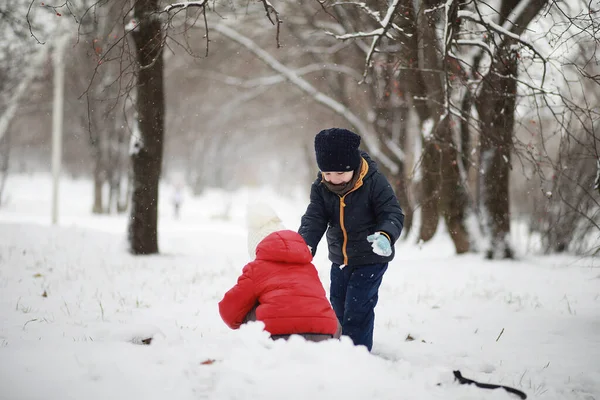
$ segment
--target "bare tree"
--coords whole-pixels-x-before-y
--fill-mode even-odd
[[[270,130],[293,133],[294,111],[319,104],[330,111],[319,114],[323,122],[343,121],[364,135],[366,147],[378,160],[401,198],[410,196],[421,215],[420,236],[425,241],[434,235],[443,216],[459,253],[472,249],[477,235],[469,235],[464,222],[467,215],[475,216],[490,241],[485,253],[491,257],[510,257],[514,253],[508,236],[511,224],[530,199],[536,199],[527,216],[543,217],[533,228],[547,237],[548,246],[561,235],[557,221],[568,220],[557,204],[579,210],[571,226],[593,230],[594,213],[593,186],[579,192],[567,183],[567,176],[574,182],[570,168],[580,167],[594,177],[596,160],[597,76],[595,66],[595,11],[582,3],[579,11],[554,4],[535,3],[535,7],[523,7],[524,2],[499,2],[497,10],[481,2],[444,2],[372,1],[361,3],[280,2],[287,19],[281,30],[284,46],[277,53],[264,51],[277,43],[253,25],[265,17],[252,9],[240,19],[217,20],[218,14],[205,11],[206,1],[163,7],[155,13],[162,25],[161,48],[168,60],[178,63],[177,70],[172,67],[169,85],[211,80],[221,85],[168,99],[175,110],[165,114],[172,148],[185,153],[186,170],[199,187],[233,184],[260,173],[252,167],[254,152],[265,153],[268,146],[261,147]],[[139,66],[134,49],[137,19],[133,15],[133,2],[122,2],[123,21],[136,21],[116,39],[95,59],[98,85],[103,81],[100,70],[116,60],[121,92],[137,102]],[[251,53],[276,73],[254,78],[248,68]],[[579,39],[588,31],[589,41],[569,46],[568,56],[556,58],[551,46]],[[522,174],[539,196],[527,196],[510,181],[517,174]],[[285,91],[272,88],[286,80],[301,90]],[[588,196],[585,202],[566,201],[568,192]],[[274,95],[280,100],[277,113],[265,107]],[[242,148],[246,158],[222,164],[223,157],[231,159]],[[128,123],[134,139],[142,137],[139,125]],[[93,104],[102,127],[102,102]],[[525,202],[510,202],[507,194],[524,196]],[[223,43],[224,36],[251,51]],[[304,150],[308,143],[308,135],[296,138]],[[229,16],[238,11],[231,7],[216,12]],[[183,162],[181,156],[164,160],[169,165]],[[563,74],[564,86],[549,85]],[[553,247],[574,249],[573,242]],[[552,79],[542,80],[547,67]],[[278,15],[268,11],[278,27]],[[104,126],[108,143],[112,130]],[[545,215],[560,215],[546,223]],[[188,121],[208,120],[200,126]],[[186,60],[195,66],[184,71]],[[226,62],[234,54],[238,63]],[[107,88],[98,92],[113,96]],[[94,102],[100,94],[91,92]]]
[[[506,0],[501,3],[497,21],[487,20],[481,16],[483,11],[474,2],[475,12],[465,11],[458,14],[486,28],[488,37],[487,45],[475,59],[481,59],[489,50],[490,65],[486,72],[476,72],[482,76],[475,101],[479,118],[481,174],[482,197],[480,206],[485,220],[483,224],[487,229],[490,237],[490,244],[486,254],[488,258],[500,257],[512,258],[514,254],[510,240],[509,174],[511,166],[511,157],[515,127],[514,117],[517,100],[517,88],[519,43],[518,39],[533,20],[547,4],[546,0],[528,2],[527,8],[520,1]]]
[[[519,79],[523,54],[527,54],[539,71],[545,71],[547,61],[536,45],[523,37],[534,20],[542,18],[541,11],[549,7],[545,0],[532,2],[511,0],[502,1],[497,9],[483,2],[446,2],[431,0],[414,3],[398,0],[393,2],[329,3],[332,7],[359,10],[365,17],[345,18],[343,33],[334,35],[340,40],[371,41],[366,48],[365,76],[381,80],[377,60],[387,54],[386,64],[395,63],[405,82],[403,87],[412,100],[423,138],[423,153],[419,164],[422,176],[420,203],[422,218],[420,235],[422,240],[429,240],[436,231],[439,215],[443,216],[458,253],[471,249],[472,241],[466,227],[465,220],[470,210],[477,213],[480,224],[489,239],[486,257],[513,257],[514,253],[509,238],[510,230],[509,173],[512,169],[511,156],[515,149],[515,111],[518,104],[518,85],[525,86],[534,96],[544,92],[544,73],[535,81]],[[597,11],[581,3],[584,9],[578,21],[571,17],[565,26],[584,25],[587,33],[598,32],[587,16]],[[479,162],[480,193],[469,192],[469,166]],[[551,12],[561,15],[573,15],[570,11],[555,7]],[[479,149],[479,157],[475,160],[468,155]],[[477,146],[470,152],[473,140]],[[598,76],[586,71],[588,77]],[[365,21],[376,21],[375,26]],[[389,121],[390,115],[381,119]]]
[[[127,127],[127,119],[132,117],[132,105],[128,95],[127,76],[119,69],[124,65],[118,62],[124,49],[119,44],[119,40],[124,34],[123,26],[117,22],[122,15],[124,6],[121,1],[99,4],[94,0],[78,4],[79,8],[70,11],[79,16],[78,32],[70,56],[74,61],[68,70],[72,71],[70,83],[78,92],[71,95],[78,98],[78,105],[84,110],[79,115],[79,122],[82,131],[88,136],[93,162],[94,191],[92,213],[124,212],[127,204],[121,192],[123,180],[127,175],[128,165],[126,161],[130,131]]]
[[[36,49],[33,42],[28,40],[30,35],[34,36],[34,30],[40,34],[47,33],[46,28],[40,20],[32,17],[28,24],[23,24],[23,19],[28,16],[28,5],[16,0],[6,0],[0,7],[0,35],[4,40],[0,44],[0,205],[3,199],[3,193],[6,179],[8,175],[10,151],[11,149],[9,128],[18,109],[25,98],[31,84],[39,74],[43,63],[47,61],[48,47]]]
[[[163,57],[162,53],[163,39],[162,24],[156,15],[159,10],[157,0],[141,0],[135,2],[134,7],[132,34],[134,40],[138,67],[136,102],[137,120],[140,136],[135,138],[136,144],[135,150],[132,154],[133,178],[133,186],[131,215],[129,229],[130,250],[135,254],[150,254],[158,252],[157,226],[158,208],[158,188],[161,171],[163,151],[164,123]]]
[[[324,105],[335,111],[348,110],[355,116],[350,119],[346,113],[346,121],[367,139],[366,147],[379,162],[381,168],[392,184],[407,215],[405,222],[405,234],[409,233],[412,222],[412,215],[405,175],[405,155],[404,150],[407,137],[406,120],[408,112],[408,105],[399,88],[399,80],[397,71],[390,57],[384,54],[376,57],[374,73],[365,77],[362,73],[364,68],[364,59],[369,50],[368,44],[360,37],[344,36],[348,32],[352,32],[361,24],[371,26],[376,29],[384,23],[378,15],[362,13],[360,3],[353,3],[351,7],[332,6],[323,12],[320,4],[300,4],[289,2],[287,12],[295,17],[291,18],[287,26],[300,45],[300,50],[294,51],[294,64],[307,63],[302,68],[287,66],[296,73],[311,69],[312,65],[320,68],[316,71],[322,79],[312,80],[317,92],[313,92],[313,97],[317,102],[324,94],[343,107],[335,106],[331,103]],[[302,84],[289,80],[301,88]],[[324,36],[323,30],[330,32]]]
[[[135,120],[133,124],[131,154],[133,173],[131,216],[129,223],[130,251],[135,254],[150,254],[158,252],[157,226],[158,216],[158,189],[163,159],[165,109],[163,72],[164,68],[163,51],[167,42],[169,28],[173,26],[174,17],[181,11],[190,8],[198,9],[201,15],[206,15],[207,1],[202,1],[178,3],[161,7],[158,0],[137,0],[131,2],[124,0],[116,3],[101,1],[95,2],[85,11],[83,21],[87,15],[92,17],[93,32],[103,34],[110,32],[115,35],[114,28],[103,27],[96,23],[98,15],[108,7],[114,7],[116,14],[109,12],[104,14],[121,16],[115,21],[123,21],[127,24],[116,33],[116,38],[107,48],[98,52],[97,64],[86,94],[96,101],[98,92],[111,87],[111,81],[120,83],[117,98],[130,95],[135,101]],[[96,149],[97,181],[101,182],[105,177],[107,166],[111,162],[106,157],[112,153],[104,151],[109,144],[102,142],[110,137],[104,132],[115,128],[99,123],[98,131],[102,133],[92,137],[92,145]],[[279,27],[278,12],[267,1],[263,2],[269,18]],[[115,62],[119,64],[118,73],[115,77],[105,65]],[[101,108],[99,118],[106,117]],[[80,23],[80,29],[86,27]],[[133,48],[131,51],[129,37]]]
[[[136,254],[149,254],[158,252],[157,227],[158,186],[161,172],[163,154],[164,126],[163,49],[165,43],[164,36],[166,32],[159,17],[159,12],[169,13],[192,6],[201,8],[202,15],[206,15],[207,2],[203,1],[174,4],[163,9],[159,9],[158,0],[139,0],[134,3],[134,19],[130,22],[137,56],[137,91],[135,97],[139,137],[135,137],[136,144],[132,153],[133,175],[134,179],[133,183],[132,206],[129,233],[131,251]],[[265,0],[264,4],[268,18],[275,17],[275,21],[271,20],[279,28],[278,12]],[[166,26],[171,24],[170,18]],[[205,24],[207,31],[208,38],[208,25]]]
[[[395,55],[384,63],[395,65],[403,73],[387,75],[390,86],[398,76],[412,78],[410,85],[403,82],[402,87],[418,105],[417,109],[423,136],[423,155],[422,159],[423,181],[421,188],[421,208],[422,212],[421,239],[429,240],[436,231],[439,214],[444,217],[458,254],[469,250],[470,242],[464,221],[468,202],[463,188],[457,162],[457,149],[453,141],[453,133],[449,100],[452,88],[448,85],[446,62],[447,44],[437,31],[449,20],[442,18],[436,10],[442,8],[441,3],[419,3],[419,9],[414,9],[412,2],[396,0],[388,4],[380,2],[360,3],[348,3],[347,7],[354,7],[376,22],[375,26],[360,24],[351,31],[334,36],[341,40],[368,40],[364,65],[365,77],[369,76],[377,53],[387,53]],[[383,116],[378,124],[385,126],[383,119],[389,120],[390,116]],[[395,146],[401,149],[406,144],[396,141]],[[333,3],[334,7],[343,7],[344,3]],[[403,72],[417,68],[419,73]],[[389,142],[387,149],[392,149]]]
[[[531,93],[526,104],[535,110],[535,116],[523,130],[529,134],[517,141],[517,155],[528,175],[539,182],[539,191],[533,196],[535,203],[532,218],[532,229],[541,234],[544,252],[569,251],[584,255],[597,254],[600,250],[600,202],[596,191],[600,179],[600,137],[599,133],[600,123],[600,71],[597,50],[600,40],[600,22],[592,16],[600,11],[587,3],[562,4],[553,2],[552,7],[556,17],[554,23],[547,27],[544,38],[558,50],[549,52],[549,74],[552,79],[547,79],[542,91],[536,88],[541,85],[539,76],[534,73],[527,74],[529,86],[523,85],[523,90]],[[523,53],[521,59],[527,59],[527,53]],[[536,140],[523,140],[528,136]],[[536,71],[529,67],[526,71]]]
[[[542,242],[545,253],[569,251],[580,254],[597,254],[600,250],[600,241],[597,237],[600,233],[600,201],[593,193],[594,180],[597,172],[593,158],[586,154],[595,145],[590,142],[591,137],[581,133],[577,136],[565,136],[560,147],[560,151],[551,179],[547,182],[548,190],[544,193],[543,206],[536,215],[538,219],[536,229],[542,233]]]

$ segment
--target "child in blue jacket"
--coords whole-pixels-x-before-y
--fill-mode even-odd
[[[311,188],[310,202],[302,218],[299,232],[315,255],[321,237],[326,233],[330,260],[333,264],[331,270],[330,300],[342,328],[342,334],[349,336],[356,345],[365,345],[370,352],[373,344],[374,310],[378,300],[378,291],[389,262],[394,258],[394,244],[400,236],[403,226],[404,214],[391,186],[383,174],[378,171],[377,165],[366,153],[359,150],[360,136],[346,129],[332,128],[321,131],[316,135],[314,144],[319,173]]]

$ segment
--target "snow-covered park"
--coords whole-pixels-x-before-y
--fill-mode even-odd
[[[64,179],[61,183],[59,225],[50,224],[51,181],[49,175],[12,176],[7,180],[6,201],[0,212],[0,399],[381,399],[517,399],[502,389],[486,390],[454,382],[453,369],[476,381],[512,386],[526,393],[529,399],[591,400],[600,398],[600,259],[557,255],[541,256],[529,251],[536,240],[515,229],[513,240],[519,250],[518,261],[486,261],[478,254],[456,256],[450,238],[441,231],[431,242],[419,245],[411,238],[397,243],[397,254],[384,278],[377,307],[373,353],[352,345],[348,337],[315,344],[294,336],[290,341],[271,341],[260,323],[251,323],[234,332],[220,320],[217,303],[236,280],[247,259],[245,215],[249,197],[266,198],[290,229],[297,229],[308,200],[300,195],[294,201],[269,190],[228,192],[213,190],[197,198],[186,193],[179,220],[173,216],[168,185],[161,189],[159,232],[160,256],[130,256],[126,247],[127,216],[92,216],[92,189],[90,181]],[[327,292],[330,267],[323,244],[314,261]]]

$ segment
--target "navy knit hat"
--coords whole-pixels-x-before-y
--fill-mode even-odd
[[[316,136],[314,144],[317,162],[319,169],[323,172],[336,172],[351,171],[355,170],[359,167],[361,160],[360,152],[358,148],[360,144],[361,140],[360,136],[346,129],[340,128],[331,128],[320,131]]]

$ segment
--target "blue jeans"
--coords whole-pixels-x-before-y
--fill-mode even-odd
[[[373,344],[374,309],[378,301],[378,292],[384,274],[388,267],[388,263],[373,264],[356,266],[346,266],[341,270],[338,264],[333,263],[331,271],[330,301],[338,319],[342,326],[342,334],[350,337],[356,345],[365,345],[370,352]]]

